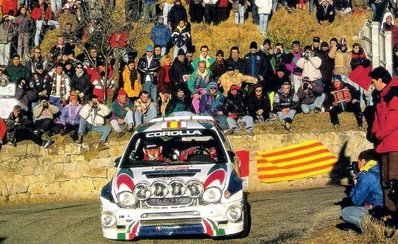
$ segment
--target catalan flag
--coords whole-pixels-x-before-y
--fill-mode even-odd
[[[319,141],[313,140],[265,152],[260,152],[256,154],[257,164],[257,173],[260,181],[268,183],[284,181],[298,179],[323,173],[330,172],[337,161],[337,158]]]

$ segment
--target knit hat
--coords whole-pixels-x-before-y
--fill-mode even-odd
[[[256,42],[254,41],[253,40],[250,44],[250,49],[254,48],[257,49],[258,47]]]
[[[227,67],[227,71],[234,71],[235,70],[233,66],[231,66],[231,65]]]
[[[231,92],[233,90],[239,91],[240,90],[240,86],[235,84],[233,86],[232,84],[230,88]]]
[[[184,50],[181,48],[180,48],[177,53],[177,56],[181,56],[180,55],[184,56],[185,54]]]
[[[315,42],[319,43],[320,41],[320,37],[316,37],[318,36],[314,37],[313,38],[313,42]]]
[[[335,75],[332,80],[332,84],[334,81],[341,81],[342,83],[342,79],[341,75]]]
[[[118,96],[120,96],[127,95],[127,94],[123,88],[120,88],[118,92]]]
[[[323,41],[320,46],[323,47],[329,47],[328,43],[324,41]]]

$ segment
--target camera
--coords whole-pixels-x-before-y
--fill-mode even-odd
[[[307,82],[303,82],[303,90],[305,90],[309,89],[309,83]]]
[[[49,107],[49,105],[47,101],[44,101],[43,104],[43,108],[45,109]]]
[[[307,51],[303,53],[303,57],[306,59],[310,59],[308,58],[312,57],[312,53],[308,51]]]
[[[350,172],[350,174],[355,176],[356,175],[360,172],[358,165],[358,162],[356,161],[354,161],[350,163],[346,165],[345,164],[345,168],[346,172]]]
[[[98,107],[98,102],[96,101],[94,101],[92,106],[94,107]]]

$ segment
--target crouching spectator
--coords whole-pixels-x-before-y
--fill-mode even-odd
[[[250,115],[252,116],[255,121],[259,123],[262,122],[269,120],[270,117],[271,107],[270,103],[269,98],[263,91],[263,86],[259,84],[257,84],[255,88],[255,93],[249,96],[248,101],[248,107]]]
[[[340,125],[338,115],[339,114],[345,111],[352,112],[354,113],[357,122],[358,128],[362,128],[363,124],[363,114],[361,110],[360,105],[359,99],[360,95],[359,91],[350,85],[346,84],[342,81],[342,77],[340,75],[336,75],[333,79],[332,89],[331,93],[332,101],[332,108],[330,111],[330,118],[333,125],[337,129]]]
[[[208,88],[209,92],[208,92],[201,97],[199,109],[201,115],[205,115],[212,116],[218,123],[221,129],[226,130],[228,129],[228,125],[227,122],[226,117],[223,111],[223,106],[225,99],[224,95],[219,91],[218,86],[216,82],[210,82],[208,86]]]
[[[80,118],[79,113],[82,106],[79,101],[79,96],[77,92],[76,91],[72,91],[68,99],[68,103],[62,110],[61,117],[60,115],[60,120],[63,126],[64,126],[62,130],[61,131],[61,135],[66,135],[64,134],[70,133],[71,138],[75,141],[78,137],[78,131]]]
[[[20,105],[15,105],[6,122],[7,130],[7,136],[6,134],[8,144],[9,144],[15,147],[17,142],[25,139],[32,140],[36,144],[45,148],[48,148],[51,144],[51,140],[46,141],[42,139],[39,135],[35,134],[32,129],[34,124],[30,121],[26,112],[22,109]]]
[[[349,195],[353,205],[342,209],[341,214],[342,219],[362,231],[362,223],[365,217],[369,215],[369,211],[376,207],[383,207],[383,194],[380,181],[380,170],[375,154],[374,150],[367,150],[361,152],[358,157],[358,167],[359,171],[356,175],[354,181],[354,185]]]
[[[177,89],[176,93],[173,93],[170,100],[167,104],[165,111],[165,115],[168,116],[173,113],[176,112],[188,111],[193,112],[194,110],[191,103],[191,96],[188,90],[185,85],[179,85]]]
[[[138,126],[144,123],[146,123],[153,119],[157,117],[157,107],[155,103],[149,98],[149,94],[147,91],[143,90],[142,92],[141,90],[139,97],[134,103],[134,107],[135,113],[134,112],[135,125]]]
[[[227,114],[227,121],[229,129],[225,131],[227,135],[236,133],[245,126],[247,134],[252,136],[254,135],[253,130],[253,119],[248,113],[248,109],[246,104],[244,100],[244,96],[242,91],[240,90],[240,86],[236,85],[232,85],[229,90],[228,95],[223,106],[223,111],[226,116]]]
[[[299,106],[299,100],[297,96],[291,88],[291,87],[290,83],[286,82],[285,82],[277,92],[274,97],[274,109],[277,113],[279,119],[282,125],[283,126],[284,126],[286,130],[290,130],[291,126],[291,125],[296,114],[297,110]]]
[[[80,116],[78,135],[78,139],[75,143],[82,144],[84,135],[86,131],[94,131],[102,133],[102,136],[97,146],[97,150],[103,150],[107,148],[105,145],[106,140],[111,132],[111,128],[105,125],[105,117],[110,114],[110,109],[105,105],[99,102],[97,95],[93,95],[91,101],[83,106],[79,114]]]
[[[113,128],[117,133],[121,134],[125,130],[131,131],[133,129],[134,125],[134,121],[133,104],[132,104],[127,96],[127,94],[123,88],[121,88],[118,92],[116,100],[111,104],[111,124]]]
[[[42,99],[39,103],[39,104],[35,106],[33,110],[33,114],[35,119],[35,131],[36,129],[38,135],[40,136],[45,133],[50,137],[50,143],[53,143],[51,136],[55,134],[59,133],[63,126],[59,124],[54,123],[54,120],[57,115],[59,111],[58,107],[52,104],[48,101],[46,99]]]
[[[302,113],[307,114],[311,111],[315,111],[313,112],[317,113],[321,112],[321,108],[323,103],[325,99],[325,95],[323,92],[323,88],[321,80],[317,80],[311,81],[307,78],[309,77],[304,77],[302,83],[297,92],[297,95],[299,99],[301,105]]]

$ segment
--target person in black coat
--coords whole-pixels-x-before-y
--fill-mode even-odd
[[[240,70],[238,71],[243,74],[244,70],[244,64],[245,66],[243,59],[239,57],[240,51],[239,52],[239,47],[235,46],[232,46],[230,50],[230,55],[226,60],[226,67],[231,66],[236,70]]]
[[[184,85],[188,90],[187,84],[190,75],[193,71],[193,68],[188,61],[188,60],[182,52],[178,53],[180,54],[174,60],[169,72],[171,81],[170,90],[171,94],[175,93],[180,85]]]
[[[215,62],[210,65],[211,75],[211,80],[218,81],[218,80],[227,70],[226,62],[224,58],[224,53],[222,50],[218,50],[216,53],[216,55]]]
[[[263,122],[269,119],[269,114],[271,110],[270,101],[268,96],[264,92],[262,85],[258,84],[255,87],[255,93],[251,95],[248,96],[248,105],[249,115],[252,116],[255,122]]]
[[[167,116],[174,112],[176,112],[189,111],[194,113],[194,110],[192,106],[191,99],[191,95],[187,87],[182,84],[177,87],[177,88],[176,92],[172,93],[172,96],[170,100],[167,105],[165,114]]]
[[[181,3],[181,0],[176,0],[174,4],[171,8],[168,14],[168,23],[171,27],[171,30],[174,30],[177,26],[180,20],[183,20],[187,22],[188,18],[187,17],[187,12],[185,8]],[[187,27],[190,27],[190,25],[187,25]]]
[[[84,68],[83,64],[80,63],[76,65],[76,72],[72,75],[71,80],[71,90],[76,92],[83,101],[84,104],[91,100],[91,97],[93,93],[93,86],[91,82],[90,83],[90,78],[88,74],[86,72]]]

